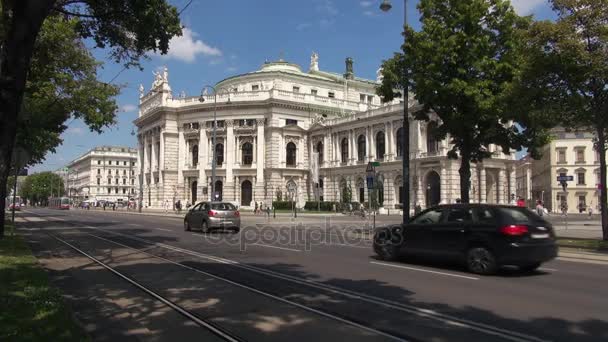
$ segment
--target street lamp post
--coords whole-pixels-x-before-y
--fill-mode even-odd
[[[409,169],[410,166],[409,155],[409,96],[408,79],[409,77],[407,68],[404,68],[403,83],[403,94],[404,102],[403,119],[404,139],[402,139],[402,146],[403,155],[402,153],[403,175],[403,223],[405,224],[409,222],[410,208],[410,199],[409,194],[410,190]],[[392,7],[390,0],[383,0],[380,6],[380,9],[385,12],[389,11]],[[408,1],[404,0],[404,30],[407,26],[407,5]],[[406,41],[406,37],[404,34],[404,45]]]
[[[216,134],[217,126],[217,98],[218,90],[214,87],[210,85],[205,85],[201,91],[201,94],[199,98],[199,102],[203,103],[205,102],[204,93],[205,88],[210,88],[213,90],[214,98],[213,126],[213,144],[212,173],[211,196],[211,201],[215,200],[216,171],[216,162],[217,154],[216,150],[217,140],[217,132]],[[228,99],[227,104],[230,104],[230,94],[227,90],[223,89],[218,89],[221,91],[225,91],[228,95]],[[204,127],[199,127],[199,129],[204,129]]]

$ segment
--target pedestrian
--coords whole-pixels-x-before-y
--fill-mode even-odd
[[[176,208],[179,215],[181,212],[181,200],[178,200],[176,204]]]
[[[563,216],[567,216],[568,208],[567,202],[565,201],[564,200],[561,204],[561,208],[562,214]]]
[[[590,218],[591,218],[593,214],[593,207],[591,204],[588,211],[589,217]]]
[[[422,208],[420,204],[421,203],[417,203],[415,207],[414,214],[415,212],[415,215],[419,214],[422,210]]]
[[[115,211],[116,209],[116,203],[114,203],[116,202],[112,203],[112,210]]]
[[[579,211],[579,214],[582,214],[585,209],[585,207],[583,203],[579,203],[578,207]]]
[[[267,218],[269,219],[270,217],[270,211],[271,211],[269,206],[267,206],[266,209]]]
[[[537,200],[536,211],[539,216],[543,216],[545,212],[544,211],[543,205],[541,200]]]
[[[163,208],[165,213],[168,213],[168,208],[169,204],[167,198],[163,203]]]
[[[513,206],[517,205],[517,201],[515,195],[516,194],[511,194],[510,199],[510,200],[509,204]]]
[[[258,211],[258,203],[256,200],[254,210],[254,215],[257,215]]]

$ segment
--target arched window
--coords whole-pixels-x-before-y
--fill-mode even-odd
[[[377,133],[376,138],[376,159],[383,159],[385,154],[385,135],[383,131],[381,131]]]
[[[324,160],[324,156],[323,152],[324,146],[322,141],[319,141],[317,145],[316,150],[318,152],[319,160],[318,159],[319,164],[322,164]]]
[[[359,135],[359,136],[357,140],[358,160],[359,161],[364,161],[366,154],[366,137],[363,135]]]
[[[404,131],[403,127],[402,127],[398,129],[396,135],[396,145],[397,157],[402,157],[403,155],[403,147],[404,135]]]
[[[427,154],[429,155],[433,155],[437,153],[439,149],[439,143],[436,138],[437,130],[437,123],[433,121],[432,121],[428,123],[427,128]]]
[[[251,165],[253,160],[253,147],[251,143],[247,142],[242,145],[242,164],[245,165]]]
[[[193,167],[197,167],[198,161],[198,153],[199,155],[198,145],[194,145],[192,148],[192,163]]]
[[[341,151],[341,161],[342,163],[346,163],[348,160],[348,142],[347,138],[343,138],[340,145]]]
[[[222,143],[219,143],[215,145],[216,163],[217,166],[222,166],[224,159],[224,147]]]
[[[286,149],[286,162],[287,166],[296,166],[296,147],[295,143],[291,142],[287,144]]]

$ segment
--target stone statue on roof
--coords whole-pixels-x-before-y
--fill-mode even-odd
[[[165,65],[163,68],[162,77],[162,81],[168,83],[168,69]]]
[[[318,55],[317,53],[313,51],[310,62],[310,71],[319,71],[318,62]]]
[[[144,88],[143,84],[140,84],[139,87],[139,97],[142,98],[143,98],[145,89]]]

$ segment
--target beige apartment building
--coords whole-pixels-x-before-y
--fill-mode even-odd
[[[526,172],[526,165],[530,165],[531,173],[530,190],[533,200],[541,199],[548,210],[552,212],[560,212],[561,204],[566,202],[569,213],[577,213],[582,209],[586,212],[591,209],[597,214],[600,194],[598,188],[600,183],[599,154],[595,151],[593,142],[594,134],[588,131],[567,132],[563,127],[553,130],[553,140],[541,149],[543,157],[539,160],[520,160],[519,174]],[[574,180],[569,182],[565,192],[557,180],[558,176],[572,176]]]

